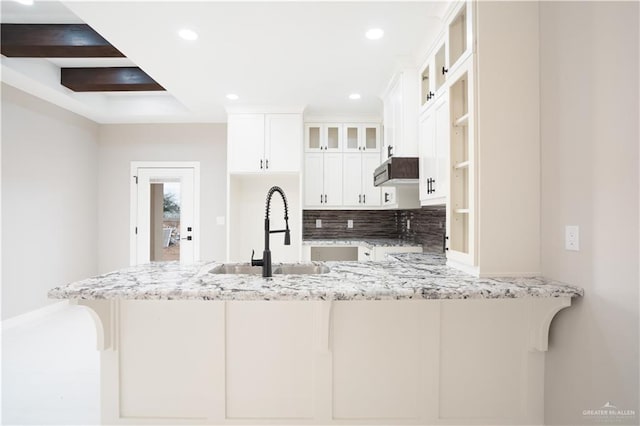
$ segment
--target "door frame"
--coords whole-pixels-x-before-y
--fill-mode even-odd
[[[130,172],[130,266],[137,266],[137,238],[136,234],[138,193],[137,186],[137,170],[140,168],[156,168],[160,169],[175,168],[192,168],[194,172],[194,189],[193,236],[195,244],[193,248],[194,252],[194,262],[200,261],[200,167],[200,162],[194,161],[131,161]]]

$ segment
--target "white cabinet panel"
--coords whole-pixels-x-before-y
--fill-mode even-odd
[[[435,103],[426,110],[421,117],[419,130],[420,134],[419,146],[420,162],[420,171],[419,188],[420,200],[423,205],[445,204],[448,190],[448,176],[449,124],[449,105],[447,96],[443,95],[438,98]]]
[[[324,192],[325,196],[323,206],[341,206],[343,201],[342,176],[343,153],[330,153],[328,152],[324,154]]]
[[[210,400],[216,378],[213,373],[224,359],[223,348],[215,346],[223,336],[217,338],[211,325],[217,322],[216,310],[224,309],[222,303],[203,301],[122,301],[120,307],[120,322],[127,325],[119,329],[120,417],[206,418],[209,413]],[[187,334],[182,326],[185,322],[193,325]]]
[[[346,304],[338,302],[334,304],[332,333],[333,339],[333,414],[335,419],[387,419],[418,418],[420,414],[420,366],[429,361],[420,358],[421,348],[421,341],[415,337],[425,332],[420,321],[420,304],[361,301],[363,302]]]
[[[362,155],[358,152],[354,153],[344,154],[343,175],[343,205],[345,206],[362,207]]]
[[[255,301],[251,303],[227,302],[226,323],[226,409],[227,418],[298,418],[311,418],[313,414],[314,341],[313,314],[313,304],[270,301]]]
[[[438,102],[435,106],[435,157],[434,159],[436,172],[434,177],[435,181],[432,186],[435,192],[433,194],[434,198],[442,198],[446,197],[448,190],[448,176],[449,126],[449,104],[445,95],[443,102]]]
[[[441,306],[441,333],[440,416],[445,419],[496,418],[516,418],[521,415],[526,398],[524,385],[528,339],[528,334],[521,332],[527,329],[528,313],[525,308],[527,301],[520,299],[506,304],[504,299],[480,300],[448,301]],[[465,421],[455,421],[459,424]]]
[[[324,154],[319,152],[318,153],[305,154],[305,167],[304,194],[305,206],[323,206],[324,188]]]
[[[228,171],[232,173],[245,172],[259,172],[264,165],[265,118],[264,114],[234,114],[229,116],[228,121]]]
[[[276,172],[300,172],[302,141],[302,119],[300,114],[266,114],[265,163],[265,167],[267,171]]]
[[[375,187],[373,183],[373,175],[375,170],[380,164],[380,157],[378,153],[367,154],[362,154],[362,184],[363,204],[367,206],[378,207],[381,205],[381,187]]]

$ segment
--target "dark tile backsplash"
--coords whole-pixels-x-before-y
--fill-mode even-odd
[[[393,238],[421,243],[425,252],[443,252],[443,245],[445,230],[445,207],[424,207],[420,209],[404,210],[303,210],[303,239],[309,239]],[[354,220],[353,228],[347,228],[347,220]],[[322,220],[322,228],[316,228],[316,219]],[[407,229],[407,219],[410,219],[410,228]]]

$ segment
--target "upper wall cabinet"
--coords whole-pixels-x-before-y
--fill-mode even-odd
[[[376,153],[380,152],[380,126],[375,124],[343,124],[343,139],[344,143],[343,148],[343,152],[365,152]]]
[[[464,2],[459,4],[447,25],[443,30],[443,33],[435,44],[426,62],[422,66],[420,74],[420,103],[425,109],[429,102],[437,97],[446,90],[448,77],[452,73],[457,69],[472,52],[473,40],[471,13],[471,2]]]
[[[305,126],[305,152],[323,152],[327,151],[338,152],[342,152],[343,148],[343,125],[339,123],[307,123]]]
[[[302,114],[235,114],[229,114],[228,123],[228,173],[285,172],[301,172]]]
[[[419,101],[417,97],[418,89],[416,82],[418,78],[415,68],[406,68],[394,75],[383,97],[384,105],[384,120],[383,159],[393,156],[402,157],[416,157],[418,153],[418,107]]]
[[[304,192],[305,208],[329,208],[333,209],[354,208],[381,208],[381,190],[373,185],[374,170],[381,162],[380,155],[381,141],[380,124],[371,122],[346,122],[344,123],[305,123],[305,149]]]

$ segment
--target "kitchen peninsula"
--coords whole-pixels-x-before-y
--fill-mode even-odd
[[[102,372],[102,421],[106,424],[367,424],[444,424],[461,423],[520,424],[543,423],[544,356],[549,326],[554,315],[582,293],[581,289],[541,278],[476,278],[445,266],[442,256],[417,253],[388,255],[388,262],[326,262],[330,272],[312,275],[278,275],[275,263],[273,279],[247,274],[215,274],[221,263],[211,262],[186,265],[171,263],[141,265],[53,289],[48,296],[71,300],[88,308],[96,321]]]

